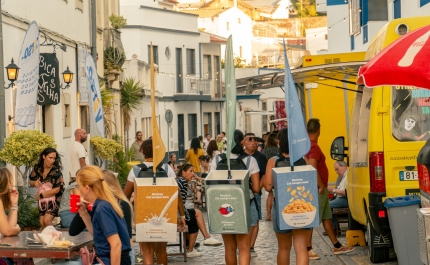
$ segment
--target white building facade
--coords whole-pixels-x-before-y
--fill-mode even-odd
[[[251,18],[236,6],[228,8],[220,8],[216,9],[206,8],[199,9],[194,12],[187,10],[183,10],[183,12],[189,12],[199,14],[198,27],[204,30],[205,32],[221,36],[227,38],[231,35],[233,35],[233,49],[234,57],[238,56],[246,61],[245,64],[250,64],[252,60],[252,46],[253,34],[252,30],[253,26],[253,22]],[[225,46],[222,46],[222,57],[224,57],[225,51]]]
[[[430,0],[347,0],[316,0],[317,12],[326,12],[328,19],[328,49],[326,53],[339,53],[353,51],[366,51],[369,43],[380,29],[389,21],[397,18],[401,18],[421,16],[428,16],[430,13]]]
[[[317,28],[314,28],[306,29],[306,49],[311,55],[315,55],[326,52],[328,48],[328,32],[327,27],[321,27]]]
[[[27,28],[32,21],[36,21],[40,31],[39,40],[41,44],[40,53],[55,53],[59,64],[56,74],[64,88],[63,78],[61,74],[68,67],[75,74],[73,81],[68,89],[59,89],[59,101],[58,105],[37,106],[35,129],[47,133],[53,137],[57,145],[57,150],[62,157],[64,182],[69,183],[69,167],[70,147],[74,140],[74,130],[88,124],[87,115],[87,105],[79,105],[77,74],[78,70],[77,61],[77,45],[82,45],[89,53],[91,36],[90,27],[90,8],[89,1],[44,1],[19,0],[15,1],[6,1],[2,3],[3,15],[2,24],[3,34],[3,62],[6,67],[13,58],[18,66],[21,47]],[[8,123],[6,136],[9,136],[14,130],[15,104],[17,88],[6,89],[5,98],[5,106],[1,106],[1,115],[5,115],[8,122],[8,115],[12,118]],[[55,49],[51,46],[46,46],[46,41],[59,44]]]
[[[182,13],[153,6],[153,1],[130,1],[121,1],[121,15],[127,19],[128,25],[122,29],[122,39],[127,58],[134,58],[126,66],[134,71],[130,72],[125,68],[125,76],[136,76],[149,90],[150,86],[147,68],[150,61],[149,54],[149,46],[151,42],[154,48],[154,62],[157,68],[156,89],[159,94],[157,100],[156,113],[162,138],[169,153],[175,152],[179,159],[183,159],[192,139],[207,132],[213,135],[221,130],[222,105],[221,76],[221,58],[220,45],[224,40],[198,31],[197,15]],[[142,109],[132,116],[132,127],[128,137],[132,140],[136,131],[143,131],[146,138],[153,135],[149,128],[151,123],[151,113],[149,100],[145,98],[142,102]],[[166,110],[171,110],[173,114],[173,120],[170,126],[165,119]]]

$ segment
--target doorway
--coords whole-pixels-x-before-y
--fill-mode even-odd
[[[178,149],[179,159],[184,159],[185,157],[185,152],[184,133],[184,115],[182,114],[178,114]]]

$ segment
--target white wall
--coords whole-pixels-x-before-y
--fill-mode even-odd
[[[89,15],[89,6],[88,1],[84,1],[84,8],[83,12],[75,8],[75,1],[62,1],[40,0],[36,1],[30,0],[15,0],[13,1],[6,1],[2,2],[2,9],[15,17],[18,17],[30,21],[36,20],[39,25],[47,28],[71,39],[88,43],[90,38]],[[17,40],[16,44],[20,47],[22,40]],[[5,38],[8,42],[12,42],[12,39]]]
[[[344,5],[327,6],[327,24],[330,28],[328,31],[328,49],[327,53],[335,53],[350,52],[351,50],[349,30],[348,13],[348,4],[342,4]],[[346,17],[345,21],[342,20]]]
[[[242,54],[241,58],[246,60],[246,64],[250,64],[252,59],[252,47],[251,42],[253,37],[252,28],[252,22],[251,18],[244,13],[239,9],[234,7],[220,14],[219,24],[220,30],[220,36],[227,37],[233,34],[233,51],[235,55],[240,56],[240,47],[242,47]],[[225,54],[225,46],[222,46],[222,54]],[[229,30],[227,32],[226,23],[229,22]],[[240,19],[240,24],[238,23],[238,19]]]
[[[210,18],[199,18],[198,23],[199,28],[204,28],[206,32],[212,33],[226,38],[233,34],[233,51],[236,56],[240,56],[240,46],[242,46],[242,55],[243,59],[246,59],[246,64],[250,64],[252,59],[252,47],[251,42],[253,37],[252,28],[252,19],[239,9],[235,7],[232,7],[225,11],[220,14],[216,17]],[[225,46],[222,46],[221,54],[224,59],[225,51]],[[227,30],[227,21],[229,24],[229,30]],[[240,24],[238,23],[240,18]]]
[[[419,0],[412,0],[414,1],[408,0],[402,0],[401,5],[401,17],[403,18],[407,17],[428,16],[430,13],[430,4],[427,4],[421,7],[419,5]],[[392,8],[393,3],[389,3],[389,10],[393,10],[393,6]]]
[[[198,58],[199,50],[198,39],[198,35],[187,36],[182,34],[157,31],[152,31],[140,30],[140,57],[147,58],[144,60],[148,62],[148,44],[150,40],[149,37],[150,35],[153,45],[158,45],[158,57],[159,61],[158,68],[159,73],[169,73],[166,75],[157,74],[157,89],[166,96],[172,96],[176,90],[176,79],[175,75],[180,74],[176,72],[176,48],[182,48],[182,76],[184,90],[190,85],[186,77],[187,73],[187,65],[193,63],[187,61],[186,53],[187,49],[194,49],[195,55],[195,59],[194,63],[195,73],[194,77],[199,75]],[[165,50],[168,45],[171,51],[171,56],[169,60],[165,55]],[[137,34],[134,39],[138,36]]]
[[[327,6],[328,27],[331,27],[328,33],[328,51],[319,53],[333,53],[350,52],[351,48],[349,31],[348,12],[348,5],[337,5],[335,6]],[[403,18],[407,17],[428,16],[430,13],[430,4],[427,4],[421,7],[419,5],[419,0],[401,0],[401,17]],[[388,21],[368,21],[368,39],[365,44],[363,40],[363,29],[359,35],[354,37],[354,41],[355,47],[353,52],[366,51],[370,42],[376,34]],[[392,1],[388,1],[388,15],[390,22],[394,17],[394,4]],[[345,23],[341,20],[346,17]],[[319,4],[322,8],[325,5]]]
[[[328,49],[328,37],[326,40],[326,35],[328,34],[328,30],[327,27],[318,27],[320,28],[315,28],[307,29],[306,32],[306,50],[308,50],[309,51],[311,55],[317,55],[319,51]]]
[[[272,14],[271,18],[274,19],[288,19],[289,17],[289,7],[291,4],[292,3],[288,0],[281,0],[278,4],[278,6],[274,13]]]

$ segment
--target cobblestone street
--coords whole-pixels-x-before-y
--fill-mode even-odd
[[[255,251],[258,253],[258,257],[253,257],[251,261],[251,265],[269,265],[276,264],[277,246],[277,242],[275,234],[273,230],[271,221],[265,221],[266,209],[265,204],[266,198],[266,194],[263,194],[262,201],[262,207],[263,221],[260,222],[260,229],[255,247]],[[201,243],[199,249],[202,253],[201,257],[188,258],[186,263],[183,261],[183,257],[169,257],[169,264],[185,265],[199,264],[218,265],[225,264],[224,257],[224,250],[223,246],[215,247],[206,246],[202,245],[203,237],[200,232],[197,241]],[[334,255],[330,245],[325,242],[320,232],[314,229],[313,240],[313,246],[316,252],[321,256],[321,260],[311,261],[310,264],[344,264],[338,256]],[[295,264],[295,259],[294,250],[291,251],[291,264]],[[168,247],[168,252],[176,252],[179,247]],[[218,240],[222,241],[221,235],[212,235]],[[139,249],[138,245],[136,243],[136,253],[138,253]],[[207,220],[207,214],[204,212],[205,220]]]

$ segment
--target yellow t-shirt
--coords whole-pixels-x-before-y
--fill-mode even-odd
[[[205,155],[204,150],[199,148],[197,154],[194,153],[194,149],[190,148],[187,153],[186,155],[186,159],[188,159],[191,164],[192,164],[194,168],[194,172],[200,172],[200,166],[199,157],[203,155]]]
[[[221,141],[222,142],[217,142],[217,146],[219,151],[221,152],[223,149],[223,142]]]

